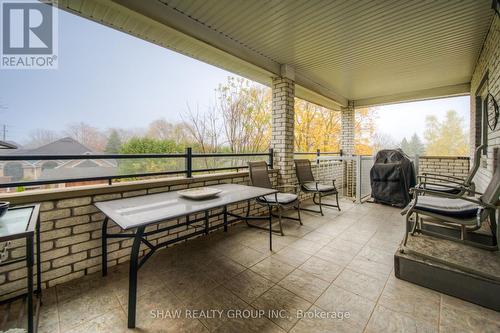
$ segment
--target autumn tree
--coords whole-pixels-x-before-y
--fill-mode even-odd
[[[26,147],[33,148],[37,148],[44,145],[51,143],[61,138],[61,136],[56,132],[52,130],[42,129],[36,129],[32,131],[31,131],[29,135],[29,140],[26,144]]]
[[[100,152],[104,151],[107,140],[105,135],[96,128],[83,122],[73,123],[67,126],[67,129],[65,130],[65,134],[89,148],[95,151]]]
[[[372,137],[371,139],[372,145],[372,154],[376,154],[379,151],[383,149],[392,149],[399,148],[399,145],[397,141],[390,135],[386,133],[375,132]]]
[[[246,152],[258,152],[266,150],[269,146],[271,115],[270,109],[271,105],[271,98],[269,89],[250,84],[248,80],[240,79],[229,77],[226,83],[219,86],[216,92],[217,101],[216,110],[222,121],[222,126],[229,150],[233,153]]]
[[[464,120],[459,116],[457,112],[453,110],[449,110],[446,114],[444,121],[439,121],[435,115],[427,116],[426,121],[426,128],[424,134],[427,143],[426,154],[429,155],[458,155],[460,156],[467,155],[469,151],[468,142],[469,135],[464,128]]]
[[[340,150],[341,118],[341,114],[339,110],[330,109],[296,98],[295,103],[295,151],[304,152],[313,152],[319,149],[324,152],[336,152]],[[371,154],[372,152],[370,141],[375,129],[376,109],[370,108],[356,109],[355,118],[355,154]]]

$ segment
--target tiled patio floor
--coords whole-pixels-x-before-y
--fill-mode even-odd
[[[303,213],[304,226],[292,221],[285,221],[285,237],[273,236],[274,252],[268,251],[268,233],[240,225],[231,227],[228,233],[218,232],[157,253],[139,272],[137,330],[128,330],[126,326],[128,264],[113,267],[107,278],[92,275],[46,291],[39,332],[206,332],[424,332],[500,332],[500,313],[487,309],[396,279],[393,272],[393,255],[403,236],[404,225],[398,209],[372,204],[356,205],[344,200],[342,204],[342,212],[327,208],[325,217],[310,213]],[[315,318],[313,313],[325,315],[332,311],[350,312],[350,317],[345,319]],[[192,319],[195,309],[202,310],[216,318]],[[257,317],[252,319],[239,319],[237,310],[253,310],[240,313]],[[310,316],[297,319],[297,310],[309,311]],[[287,310],[270,316],[268,310]],[[259,316],[258,310],[263,310],[270,318]],[[181,318],[170,318],[176,314]]]

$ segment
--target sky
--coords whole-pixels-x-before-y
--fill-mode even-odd
[[[0,70],[0,102],[6,109],[0,111],[0,126],[7,125],[7,140],[23,143],[28,141],[30,132],[38,128],[51,129],[60,132],[70,123],[84,121],[103,130],[114,127],[129,128],[146,127],[152,121],[163,117],[172,122],[180,122],[189,102],[190,108],[205,110],[214,100],[214,90],[230,76],[237,75],[166,49],[63,11],[59,11],[59,65],[57,70]],[[459,112],[468,128],[469,106],[469,97],[461,97],[451,99],[427,101],[379,107],[377,123],[378,131],[388,134],[399,140],[416,132],[422,137],[426,115],[433,114],[442,120],[447,110],[453,109]]]
[[[464,128],[469,131],[469,124],[470,96],[455,97],[424,101],[403,103],[381,106],[377,108],[378,117],[376,121],[377,131],[383,133],[390,135],[400,142],[405,136],[408,140],[415,132],[424,140],[423,134],[425,129],[425,120],[428,115],[435,115],[441,122],[445,117],[447,110],[455,110],[463,119]]]

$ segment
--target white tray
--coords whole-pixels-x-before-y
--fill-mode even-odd
[[[180,196],[188,198],[198,200],[210,198],[215,196],[221,192],[223,191],[221,190],[216,188],[210,187],[197,187],[199,188],[194,188],[177,191],[177,192]]]

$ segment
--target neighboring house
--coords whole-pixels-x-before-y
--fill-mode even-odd
[[[2,141],[0,139],[0,149],[16,149],[18,148],[16,144],[10,142]]]
[[[36,160],[10,161],[0,161],[0,181],[5,182],[16,182],[26,180],[47,180],[91,177],[102,174],[104,176],[109,175],[116,172],[116,160],[94,159],[70,160],[44,160],[40,158]],[[69,137],[66,137],[34,149],[15,149],[2,151],[3,154],[14,155],[95,155],[99,153],[93,151],[79,142]]]

